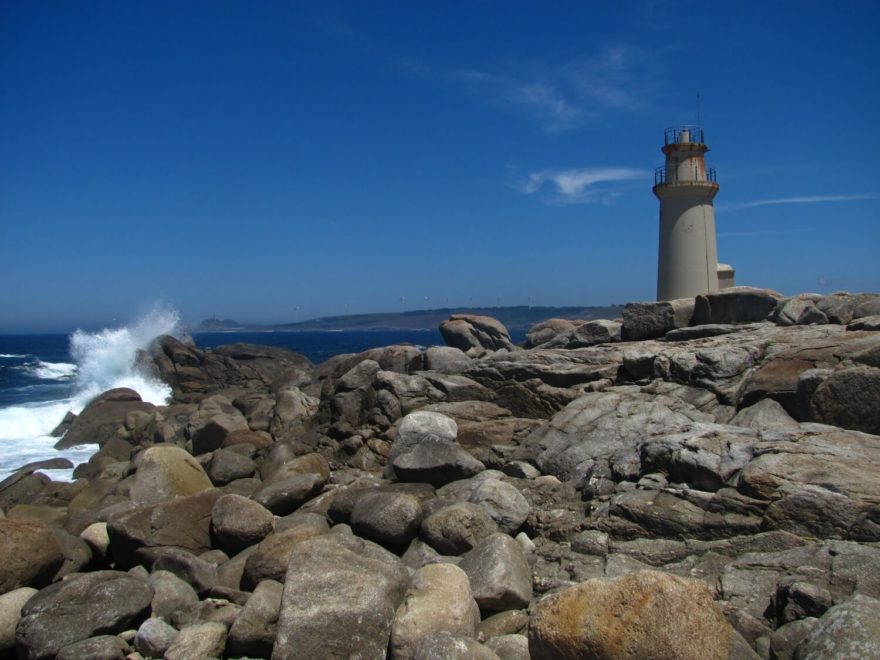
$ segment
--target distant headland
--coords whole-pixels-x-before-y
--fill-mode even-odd
[[[484,307],[474,308],[446,308],[400,312],[377,313],[333,316],[275,325],[249,324],[230,319],[209,318],[202,321],[191,330],[194,332],[274,332],[348,330],[433,330],[453,314],[461,314],[491,316],[513,330],[526,329],[539,322],[552,318],[590,320],[621,317],[624,305],[605,306],[569,306],[565,307],[539,306]]]

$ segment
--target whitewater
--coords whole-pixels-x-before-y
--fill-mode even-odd
[[[128,387],[138,392],[143,400],[158,405],[164,405],[170,400],[171,391],[168,386],[139,371],[135,363],[138,351],[147,349],[155,338],[164,334],[179,336],[180,316],[173,310],[155,308],[136,322],[126,326],[106,329],[93,333],[78,330],[68,337],[67,361],[58,360],[56,354],[47,356],[48,348],[32,351],[20,350],[0,353],[4,405],[0,409],[0,479],[7,477],[18,468],[30,462],[60,457],[69,458],[76,466],[86,460],[98,450],[98,445],[84,445],[60,451],[53,448],[58,439],[49,435],[70,411],[77,414],[95,397],[106,390],[119,387]],[[71,480],[73,469],[63,470],[41,470],[56,480]],[[19,345],[27,345],[25,338],[17,337]]]

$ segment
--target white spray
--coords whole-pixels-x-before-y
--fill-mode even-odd
[[[78,413],[96,396],[109,389],[126,386],[138,392],[144,401],[158,405],[167,404],[171,394],[170,387],[139,371],[136,362],[138,351],[147,349],[155,338],[164,334],[179,334],[179,316],[177,312],[157,306],[140,320],[129,326],[92,333],[78,330],[70,337],[70,352],[76,364],[58,363],[40,363],[42,372],[37,372],[38,377],[53,380],[67,380],[75,373],[75,389],[71,398],[9,407],[0,410],[0,480],[17,467],[31,461],[60,456],[65,456],[77,463],[87,460],[98,448],[94,444],[60,452],[53,450],[57,439],[48,436],[69,410]],[[53,478],[70,478],[70,471],[52,471]]]

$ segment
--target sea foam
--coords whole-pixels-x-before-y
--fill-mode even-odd
[[[136,361],[138,351],[146,350],[155,338],[164,334],[174,334],[178,332],[179,316],[176,311],[156,308],[134,325],[92,333],[77,330],[72,336],[70,352],[76,363],[76,393],[73,397],[78,409],[73,410],[78,413],[86,403],[102,392],[112,388],[127,387],[136,390],[144,401],[158,405],[166,405],[172,392],[169,386],[137,370]]]
[[[28,365],[27,369],[35,376],[40,379],[47,380],[67,380],[73,377],[76,373],[77,369],[77,365],[68,363],[55,363],[38,360],[35,365]]]
[[[32,373],[39,378],[50,380],[74,380],[73,394],[69,398],[0,408],[0,479],[27,462],[61,456],[69,458],[76,463],[86,460],[97,449],[96,445],[77,447],[61,452],[54,450],[55,438],[48,436],[68,411],[79,413],[94,398],[110,388],[127,387],[137,391],[143,400],[158,405],[166,404],[172,394],[169,386],[138,370],[136,359],[139,351],[146,350],[155,338],[164,334],[178,335],[179,317],[177,311],[156,308],[132,325],[90,333],[78,329],[70,338],[70,353],[76,364],[39,362],[32,366]],[[70,479],[71,471],[48,471],[55,478]]]

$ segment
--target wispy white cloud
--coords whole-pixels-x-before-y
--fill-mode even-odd
[[[563,90],[559,88],[558,83],[548,79],[532,78],[517,78],[512,76],[473,70],[455,72],[451,77],[462,83],[487,102],[525,112],[538,120],[545,129],[552,132],[567,130],[583,123],[586,112]]]
[[[444,74],[448,79],[467,88],[485,101],[530,115],[548,132],[561,132],[583,125],[610,111],[633,111],[647,106],[657,83],[657,75],[648,75],[647,70],[653,60],[636,48],[619,46],[607,49],[592,57],[582,57],[555,64],[536,62],[509,67],[504,71],[473,69],[461,70]],[[419,73],[428,73],[421,66]]]
[[[873,200],[880,199],[880,194],[876,193],[868,193],[864,194],[842,195],[824,195],[800,196],[759,200],[739,203],[717,204],[716,209],[725,211],[738,210],[766,206],[792,204],[806,204],[840,202]]]
[[[517,188],[524,194],[545,193],[545,202],[552,205],[563,205],[587,203],[610,203],[620,195],[620,191],[608,185],[626,181],[650,178],[650,171],[618,167],[598,168],[551,169],[543,170],[529,174],[526,179],[518,183]]]

